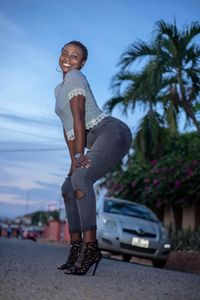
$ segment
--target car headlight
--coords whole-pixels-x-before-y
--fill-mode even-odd
[[[103,217],[102,221],[104,225],[105,224],[107,226],[111,227],[112,228],[116,228],[117,227],[117,223],[111,218]]]

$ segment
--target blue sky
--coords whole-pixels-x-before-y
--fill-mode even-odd
[[[0,0],[0,43],[1,59],[0,80],[1,84],[0,93],[0,161],[1,165],[0,174],[0,216],[15,216],[41,209],[46,209],[52,204],[61,205],[60,187],[69,168],[68,152],[63,139],[60,121],[54,113],[55,100],[54,95],[54,88],[62,79],[61,73],[56,71],[60,49],[66,42],[76,39],[85,43],[89,51],[89,59],[82,72],[87,76],[100,108],[113,95],[110,87],[111,79],[117,70],[116,66],[120,56],[127,48],[129,44],[139,39],[149,41],[156,22],[161,19],[172,23],[175,17],[179,27],[199,19],[200,4],[199,0],[170,0],[166,1],[152,0],[153,1],[143,0],[138,1],[130,0],[119,1],[119,0],[101,1],[87,0],[83,1],[23,0]],[[134,133],[142,113],[137,111],[127,117],[122,116],[119,109],[115,109],[113,115],[127,122]]]

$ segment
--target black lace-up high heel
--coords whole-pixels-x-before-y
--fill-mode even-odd
[[[66,272],[73,266],[79,256],[82,246],[83,242],[78,240],[76,241],[71,241],[70,244],[70,249],[68,258],[66,263],[61,265],[57,267],[60,270],[66,270]]]
[[[90,242],[83,244],[82,248],[81,249],[80,254],[74,265],[70,268],[70,272],[64,272],[65,274],[80,275],[85,275],[92,265],[96,264],[95,265],[92,275],[95,275],[96,270],[100,260],[101,260],[102,256],[100,249],[98,248],[98,244],[97,240],[94,242]]]

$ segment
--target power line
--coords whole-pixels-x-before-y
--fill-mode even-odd
[[[45,139],[52,140],[52,139],[55,140],[55,139],[56,138],[53,138],[45,136],[35,134],[26,132],[24,131],[13,129],[6,128],[1,126],[0,129],[10,131],[14,133],[14,132],[17,133],[26,135],[31,136],[32,136]],[[56,139],[56,140],[60,140],[58,139]]]

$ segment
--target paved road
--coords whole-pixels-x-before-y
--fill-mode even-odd
[[[158,269],[146,266],[103,258],[99,265],[95,276],[91,276],[91,270],[84,276],[78,276],[66,275],[61,271],[57,270],[56,266],[64,261],[67,254],[66,247],[50,245],[29,241],[0,238],[0,300],[52,300],[56,299],[63,300],[115,300],[144,300],[180,300],[200,300],[200,275],[175,271]]]

